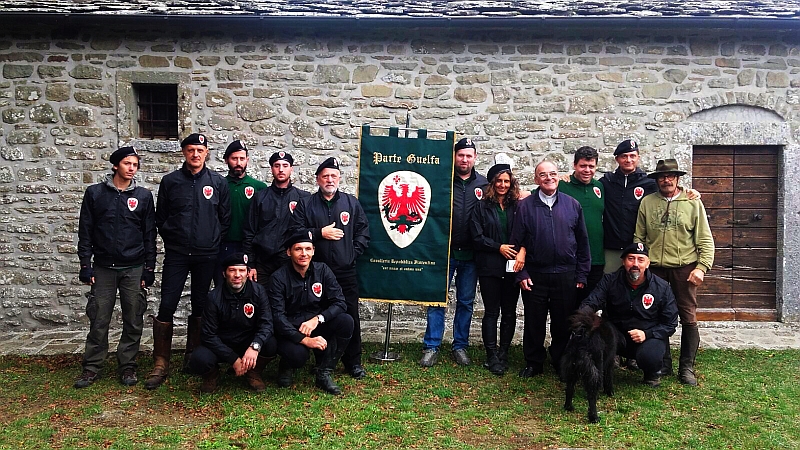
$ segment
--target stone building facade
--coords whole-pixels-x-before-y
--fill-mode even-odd
[[[523,184],[531,188],[533,165],[545,158],[557,162],[561,171],[571,170],[572,152],[586,144],[601,150],[600,171],[614,170],[613,149],[619,141],[630,137],[640,141],[644,170],[651,170],[659,158],[674,157],[691,173],[695,146],[779,146],[776,318],[786,321],[800,322],[800,232],[800,170],[797,163],[800,139],[800,37],[794,24],[785,29],[648,27],[628,29],[507,25],[486,23],[478,27],[323,26],[266,24],[255,20],[198,21],[142,19],[86,21],[65,25],[54,19],[29,23],[3,16],[0,51],[0,330],[85,326],[85,287],[78,282],[77,225],[83,190],[109,172],[108,155],[120,145],[135,145],[143,154],[139,181],[155,192],[161,176],[177,168],[182,160],[177,141],[141,139],[138,134],[136,100],[137,85],[173,84],[178,92],[179,135],[202,131],[209,137],[212,168],[225,172],[221,155],[229,141],[242,138],[251,149],[250,174],[264,180],[269,174],[267,159],[277,149],[294,154],[296,183],[313,190],[315,165],[331,154],[340,157],[343,168],[343,190],[354,193],[357,183],[358,134],[360,124],[404,126],[408,116],[412,127],[453,131],[474,138],[479,150],[477,169],[486,171],[499,151],[511,155]],[[384,305],[364,304],[366,320],[383,320]],[[424,318],[418,307],[396,307],[398,318]],[[148,298],[149,311],[158,309],[158,279]]]

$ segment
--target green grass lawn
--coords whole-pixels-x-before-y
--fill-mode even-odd
[[[483,358],[478,348],[472,349],[473,367],[460,368],[444,355],[437,366],[423,370],[416,363],[422,348],[417,344],[395,345],[405,359],[384,365],[368,362],[369,378],[357,382],[340,372],[334,378],[344,387],[344,395],[335,398],[316,389],[307,370],[298,373],[294,387],[282,390],[274,386],[276,365],[272,362],[264,373],[270,387],[260,395],[245,390],[242,380],[224,374],[218,393],[201,396],[198,391],[200,379],[175,372],[161,389],[149,392],[140,385],[126,389],[110,376],[81,391],[71,387],[79,369],[80,356],[0,357],[0,448],[17,449],[69,448],[155,449],[167,448],[232,449],[291,448],[317,448],[332,449],[377,448],[537,449],[558,447],[668,449],[800,449],[800,351],[753,351],[703,350],[698,357],[700,387],[683,386],[672,376],[657,390],[640,384],[641,374],[617,369],[615,397],[601,396],[597,407],[601,411],[600,424],[587,424],[584,392],[579,389],[574,412],[563,411],[563,386],[550,369],[542,376],[523,380],[516,376],[522,360],[520,347],[512,350],[512,372],[500,378],[481,367]],[[141,358],[140,380],[144,378],[152,363],[150,356]],[[367,353],[378,349],[378,344],[367,344]],[[173,364],[179,367],[180,357],[173,357]]]

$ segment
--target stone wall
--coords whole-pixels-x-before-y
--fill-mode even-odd
[[[641,142],[643,167],[650,170],[658,158],[678,156],[689,169],[691,141],[683,128],[692,113],[726,105],[742,105],[770,110],[784,123],[789,147],[800,141],[800,37],[787,31],[635,31],[623,37],[574,31],[540,33],[507,29],[483,30],[266,30],[253,21],[217,29],[164,27],[171,22],[143,22],[139,27],[89,26],[74,32],[51,26],[4,27],[0,39],[0,259],[0,330],[85,325],[85,288],[77,279],[76,235],[82,191],[109,171],[108,155],[120,145],[131,143],[144,150],[139,180],[155,192],[160,178],[181,163],[177,143],[137,139],[132,87],[137,83],[173,83],[179,85],[180,133],[203,132],[209,137],[213,169],[224,171],[221,153],[232,139],[244,139],[252,150],[250,174],[264,180],[268,173],[267,157],[279,148],[295,155],[297,183],[312,190],[314,167],[328,155],[339,155],[343,166],[343,191],[355,191],[359,124],[403,126],[409,114],[412,126],[471,135],[479,147],[478,170],[486,171],[497,152],[506,152],[515,160],[523,185],[531,186],[533,165],[544,157],[557,162],[562,171],[571,169],[571,152],[586,144],[601,149],[601,171],[615,168],[611,153],[618,142],[629,137]],[[365,319],[381,320],[385,305],[365,304]],[[398,317],[419,317],[419,307],[398,307]],[[148,298],[150,311],[158,308],[158,281]]]

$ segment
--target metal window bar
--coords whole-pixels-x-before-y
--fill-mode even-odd
[[[138,85],[136,89],[138,94],[137,103],[139,114],[138,121],[140,137],[148,139],[157,139],[178,140],[178,125],[177,86],[173,85]]]

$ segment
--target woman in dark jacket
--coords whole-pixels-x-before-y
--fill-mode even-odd
[[[490,182],[483,200],[474,209],[471,224],[471,234],[474,242],[475,256],[481,293],[484,302],[485,312],[482,322],[482,337],[487,355],[484,367],[494,374],[502,375],[508,370],[508,351],[515,332],[516,324],[516,307],[520,291],[513,270],[506,262],[514,260],[517,252],[509,242],[514,216],[520,196],[518,181],[513,175],[509,164],[497,164],[489,169],[487,176]],[[501,313],[499,348],[497,340],[497,324]]]

